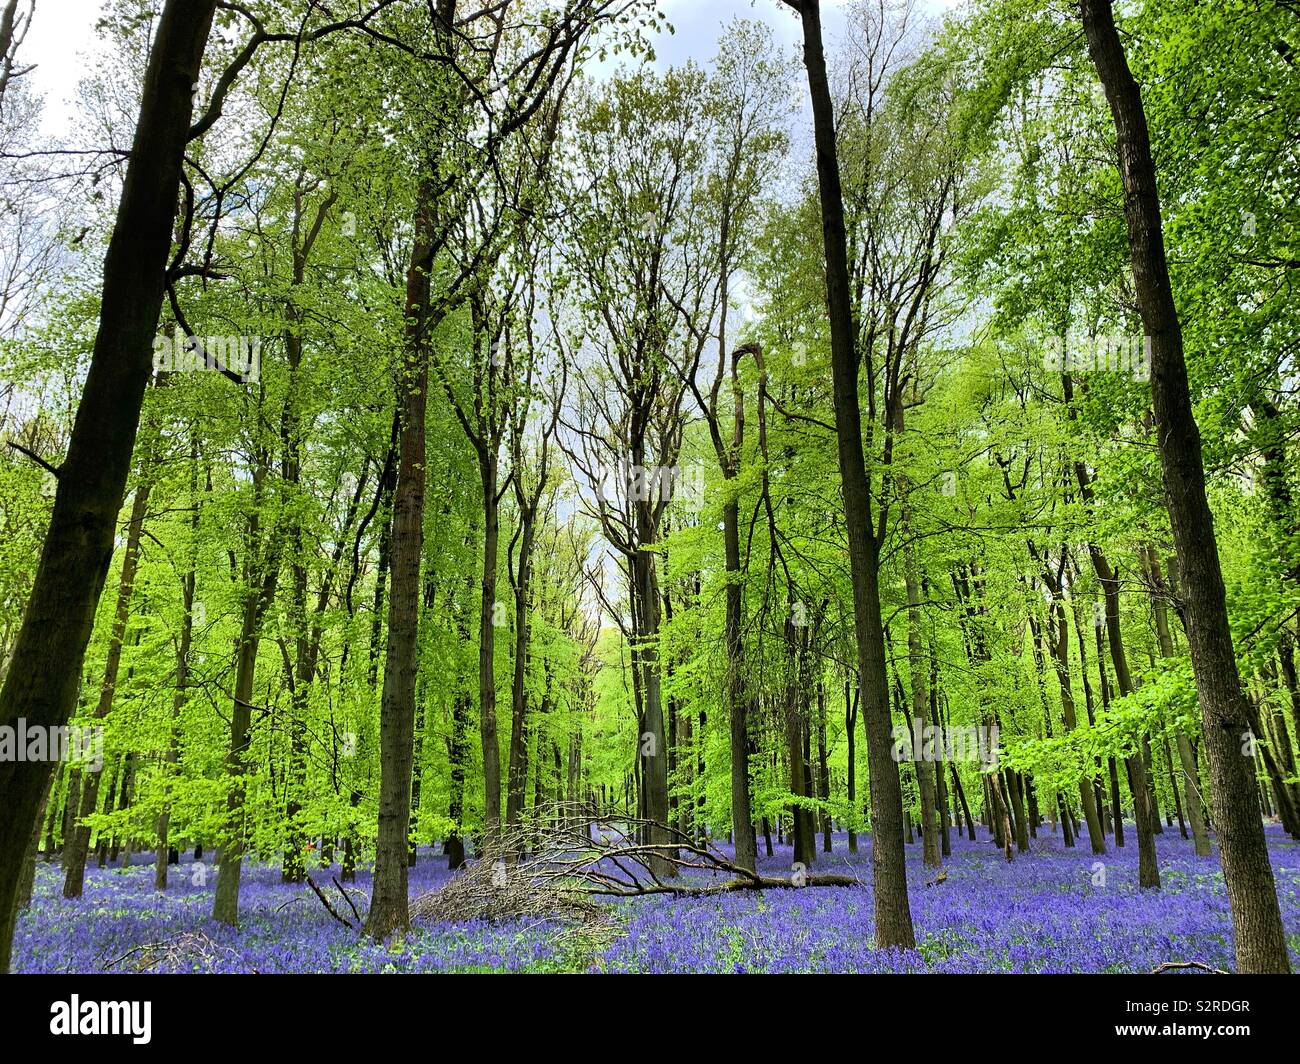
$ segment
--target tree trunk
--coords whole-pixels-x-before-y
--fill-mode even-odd
[[[515,607],[515,640],[512,685],[511,735],[508,758],[506,820],[507,829],[512,831],[519,823],[524,810],[525,786],[528,769],[527,706],[526,680],[529,645],[528,605],[536,510],[525,505],[520,512],[521,527],[519,544],[518,569],[514,587]]]
[[[1176,742],[1182,774],[1183,808],[1186,812],[1197,856],[1210,856],[1212,851],[1203,814],[1198,775],[1190,738],[1181,732],[1177,735]],[[1153,589],[1152,604],[1161,656],[1167,659],[1173,658],[1175,653],[1166,604],[1168,592],[1159,563],[1154,551],[1147,547],[1145,551],[1146,564]]]
[[[364,931],[378,943],[409,928],[408,845],[413,755],[424,507],[427,475],[425,435],[428,375],[427,354],[434,209],[432,179],[425,178],[418,188],[412,251],[406,281],[404,340],[397,401],[401,419],[397,479],[394,493],[388,637],[380,711],[380,791],[372,897]]]
[[[484,838],[487,849],[495,850],[501,822],[501,785],[500,756],[496,709],[494,612],[495,608],[499,542],[499,510],[497,498],[497,457],[495,453],[481,452],[479,456],[480,474],[483,497],[484,532],[479,625],[479,683],[480,733],[485,792],[484,813]]]
[[[826,700],[824,683],[819,682],[817,686],[817,722],[818,794],[823,803],[821,815],[821,824],[823,836],[823,852],[832,854],[832,822],[829,810],[831,791],[827,742],[826,713]]]
[[[858,814],[856,787],[856,725],[858,713],[858,700],[861,687],[856,684],[852,686],[847,678],[844,685],[846,738],[847,742],[847,797],[853,819],[848,830],[848,849],[851,854],[858,853],[858,842],[857,833],[853,826]]]
[[[807,627],[797,627],[790,618],[785,625],[785,663],[787,672],[782,704],[789,775],[789,792],[796,800],[790,804],[793,861],[810,868],[815,860],[815,830],[811,811],[798,800],[808,795],[807,765],[804,752],[804,696],[801,690],[803,678],[799,660],[802,654],[801,641],[806,638]]]
[[[1063,721],[1066,732],[1072,732],[1078,724],[1070,674],[1069,659],[1068,623],[1065,611],[1053,587],[1052,614],[1048,621],[1049,631],[1055,627],[1056,637],[1052,642],[1052,656],[1060,688]],[[1092,854],[1100,855],[1106,852],[1104,835],[1096,803],[1093,780],[1079,780],[1079,795],[1089,835]]]
[[[1267,846],[1254,795],[1254,779],[1239,750],[1249,717],[1237,668],[1211,511],[1207,500],[1199,429],[1193,413],[1180,326],[1165,258],[1157,183],[1140,91],[1129,70],[1109,0],[1082,0],[1082,17],[1087,43],[1114,118],[1136,295],[1150,348],[1153,405],[1167,501],[1182,584],[1188,642],[1198,689],[1226,887],[1233,919],[1238,972],[1289,973],[1286,941]]]
[[[643,732],[638,742],[638,762],[642,773],[645,817],[651,822],[647,843],[666,846],[670,843],[667,759],[667,740],[663,712],[659,668],[659,632],[660,598],[654,551],[644,549],[655,542],[655,530],[649,515],[651,504],[640,501],[636,503],[638,528],[637,541],[642,546],[631,561],[636,590],[639,648],[644,704]],[[675,866],[652,858],[652,864],[660,876],[673,876],[676,870]],[[636,464],[644,468],[643,456],[634,449]]]
[[[236,655],[236,674],[226,766],[228,785],[225,820],[218,840],[220,857],[213,907],[213,918],[233,926],[238,926],[238,904],[246,828],[244,812],[244,780],[251,741],[252,703],[262,620],[274,597],[279,573],[278,551],[272,546],[265,561],[260,589],[255,580],[256,566],[250,557],[247,568],[248,582]],[[250,538],[250,552],[257,539],[258,523],[254,517]]]
[[[885,653],[879,591],[879,550],[872,525],[872,504],[864,457],[858,385],[858,361],[853,335],[853,316],[848,269],[847,239],[833,105],[825,63],[819,0],[785,0],[800,14],[814,125],[826,269],[826,283],[838,452],[844,499],[855,616],[862,710],[868,742],[869,780],[872,805],[876,948],[915,948],[915,937],[907,892],[901,785],[898,765],[892,758],[892,725],[885,671]]]
[[[146,69],[139,114],[116,221],[105,260],[99,330],[65,460],[60,469],[54,506],[23,620],[0,694],[0,726],[13,726],[21,717],[31,726],[64,726],[75,704],[85,651],[112,554],[114,533],[126,485],[143,396],[151,372],[152,342],[158,323],[180,184],[182,158],[190,132],[193,92],[217,0],[169,0],[162,9]],[[14,910],[22,858],[51,773],[48,762],[0,762],[0,869],[0,972],[8,971]]]
[[[738,515],[738,503],[730,497],[723,505],[725,563],[727,574],[724,633],[728,664],[727,689],[729,720],[729,745],[731,757],[731,814],[735,845],[735,861],[738,866],[752,871],[756,869],[757,851],[751,804],[748,751],[749,747],[748,722],[749,704],[745,686],[744,648],[741,635],[743,590],[739,582],[741,566]]]
[[[159,839],[155,853],[155,890],[165,891],[168,885],[169,839],[171,807],[171,789],[180,759],[181,713],[187,698],[193,630],[193,616],[196,581],[195,560],[191,558],[190,564],[181,581],[182,601],[181,629],[177,646],[175,683],[167,753],[162,772],[164,792],[156,829]],[[196,537],[200,518],[198,490],[198,439],[195,435],[191,441],[190,498],[191,508],[190,527],[191,535]]]
[[[937,761],[935,775],[937,800],[940,816],[941,840],[941,857],[951,857],[951,839],[952,821],[948,790],[944,768],[946,761],[946,744],[941,744],[944,746],[945,756]],[[929,695],[930,723],[935,727],[937,735],[941,726],[938,703],[938,661],[930,645],[930,672]]]
[[[911,713],[913,725],[923,733],[930,702],[927,686],[929,662],[925,660],[922,640],[920,610],[920,589],[913,550],[909,547],[905,552],[905,580],[908,605],[908,663],[911,691]],[[940,867],[942,863],[938,812],[936,806],[935,761],[928,759],[924,743],[921,750],[912,750],[920,795],[923,853],[923,863],[928,867]]]

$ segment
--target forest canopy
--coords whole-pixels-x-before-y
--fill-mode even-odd
[[[248,942],[274,913],[280,936],[341,935],[317,970],[370,970],[373,944],[419,941],[427,929],[535,918],[568,930],[525,963],[598,970],[857,970],[1148,970],[1167,960],[1246,972],[1286,972],[1300,959],[1300,683],[1300,527],[1296,496],[1300,8],[1282,0],[988,0],[946,6],[917,0],[760,0],[674,62],[660,58],[679,4],[631,0],[106,0],[95,27],[99,58],[80,73],[73,127],[51,135],[24,37],[62,14],[50,0],[0,1],[0,970],[98,970],[110,953],[152,970],[267,970]],[[1002,881],[1048,915],[1061,890],[1087,909],[1126,889],[1127,946],[1046,945],[1030,960],[962,914]],[[783,931],[745,953],[745,914],[798,904],[856,944],[785,957]],[[104,925],[100,959],[59,953],[41,913],[75,914],[111,885],[140,926]],[[645,942],[734,894],[738,923],[657,952]],[[1189,886],[1206,876],[1228,900],[1211,918]],[[1156,940],[1175,910],[1188,929]]]

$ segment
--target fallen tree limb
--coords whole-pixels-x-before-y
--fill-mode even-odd
[[[308,874],[306,881],[329,914],[336,920],[353,931],[360,931],[360,924],[356,925],[339,914],[327,898],[317,886]]]
[[[458,878],[416,900],[411,913],[414,920],[456,921],[478,919],[495,920],[525,917],[560,920],[587,920],[608,914],[599,899],[660,895],[698,897],[747,891],[864,886],[861,880],[846,874],[809,872],[797,867],[790,877],[766,875],[741,867],[721,851],[672,828],[645,819],[601,817],[580,806],[551,806],[527,823],[502,834],[494,852],[510,856],[493,861],[479,859],[470,863]],[[667,835],[668,841],[651,843],[643,840]]]
[[[1165,962],[1153,969],[1150,974],[1159,974],[1166,971],[1195,969],[1214,974],[1226,975],[1231,973],[1210,966],[1202,962],[1190,961],[1186,962]]]
[[[592,888],[587,892],[594,895],[629,897],[662,894],[695,897],[743,891],[774,889],[802,889],[810,887],[850,887],[863,885],[861,881],[852,876],[835,874],[811,874],[805,876],[801,882],[785,878],[761,876],[729,880],[722,883],[697,886],[677,883],[647,885],[636,889],[622,891],[615,889]]]

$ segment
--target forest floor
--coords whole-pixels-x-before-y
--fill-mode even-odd
[[[187,860],[172,868],[167,892],[154,893],[151,854],[140,854],[129,867],[88,868],[83,898],[63,900],[58,864],[39,865],[32,906],[19,918],[13,968],[17,972],[188,971],[281,973],[294,972],[1147,972],[1164,962],[1197,961],[1218,969],[1232,968],[1232,929],[1218,857],[1198,859],[1174,827],[1156,838],[1163,888],[1159,893],[1137,890],[1135,841],[1095,858],[1086,844],[1069,850],[1045,827],[1027,852],[1008,864],[981,830],[979,843],[955,837],[942,882],[922,864],[920,843],[908,846],[910,894],[918,951],[873,951],[870,838],[859,838],[859,854],[849,855],[845,835],[835,834],[833,854],[819,852],[815,871],[848,871],[864,879],[863,887],[770,890],[685,899],[660,896],[612,902],[609,922],[580,928],[536,921],[420,926],[402,942],[378,947],[331,917],[306,884],[283,884],[278,866],[245,863],[241,897],[242,928],[237,931],[209,919],[216,868]],[[1300,971],[1300,845],[1269,824],[1267,831],[1294,971]],[[444,857],[424,849],[410,879],[413,898],[448,881]],[[792,857],[788,845],[760,858],[760,872],[788,876]],[[309,870],[344,916],[352,916],[330,881],[339,868]],[[359,870],[351,897],[362,913],[369,894],[369,875]]]

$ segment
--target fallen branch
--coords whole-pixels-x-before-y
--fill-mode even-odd
[[[1212,967],[1204,963],[1195,961],[1187,962],[1166,962],[1153,969],[1150,974],[1159,974],[1166,971],[1194,969],[1204,971],[1212,974],[1227,975],[1231,973]]]
[[[351,909],[359,925],[364,923],[364,921],[345,888],[339,882],[336,876],[331,876],[332,881],[340,894]]]
[[[200,930],[180,933],[159,941],[140,944],[102,965],[101,970],[110,972],[130,959],[135,959],[131,967],[137,972],[188,969],[196,961],[202,963],[204,967],[210,969],[218,956],[223,955],[242,962],[243,958],[237,951],[214,941]],[[259,974],[256,968],[250,968],[251,974]]]
[[[739,866],[720,851],[668,826],[644,819],[600,817],[577,805],[555,805],[544,810],[529,823],[502,832],[489,844],[496,860],[482,854],[446,885],[417,899],[411,911],[412,919],[446,922],[532,918],[558,920],[588,920],[608,912],[596,900],[656,895],[703,897],[734,892],[832,887],[861,887],[863,882],[849,874],[803,872],[789,877],[766,875]],[[645,842],[649,837],[668,841]]]
[[[316,885],[308,874],[306,880],[311,888],[327,911],[336,920],[353,931],[359,931],[359,926],[352,923],[340,915],[327,898]]]

